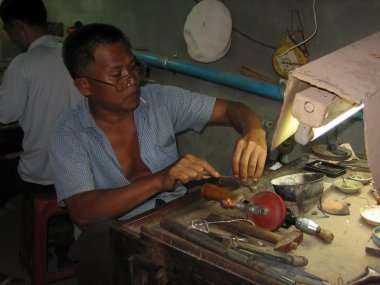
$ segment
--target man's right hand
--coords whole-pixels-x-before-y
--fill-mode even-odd
[[[162,176],[162,188],[166,190],[171,190],[175,188],[178,184],[185,184],[191,181],[201,180],[206,178],[215,177],[219,177],[220,175],[208,162],[202,159],[195,156],[189,154],[185,154],[185,155],[172,165],[168,167],[160,173]]]

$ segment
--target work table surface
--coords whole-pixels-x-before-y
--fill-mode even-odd
[[[332,185],[334,178],[325,177],[323,198],[342,200],[349,203],[350,215],[331,215],[322,213],[317,205],[312,206],[306,213],[299,212],[298,217],[305,217],[312,220],[322,227],[334,233],[334,240],[330,243],[323,241],[314,235],[303,233],[303,240],[291,254],[305,256],[308,260],[308,264],[302,269],[326,280],[331,284],[344,284],[349,281],[357,278],[365,272],[367,265],[380,272],[380,256],[367,253],[366,248],[374,227],[363,220],[360,215],[360,209],[366,206],[377,204],[370,192],[370,186],[364,186],[357,194],[344,194],[335,189]],[[168,204],[127,221],[117,232],[127,238],[131,238],[138,242],[141,237],[141,228],[160,227],[159,223],[163,217],[172,218],[188,227],[195,220],[204,220],[211,213],[227,215],[245,218],[244,212],[221,208],[219,202],[206,200],[196,191],[174,202]],[[266,172],[254,189],[240,188],[235,191],[248,199],[257,192],[264,190],[274,191],[269,180],[284,175],[301,172],[306,161],[302,159],[297,162],[272,172]],[[296,229],[292,225],[289,229],[281,228],[276,231],[282,233]],[[202,253],[197,259],[207,258]],[[145,251],[142,245],[139,251]],[[220,263],[214,265],[221,267]],[[179,249],[185,251],[187,249]]]

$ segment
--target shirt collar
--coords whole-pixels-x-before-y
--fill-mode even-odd
[[[146,115],[148,112],[149,108],[149,104],[141,95],[140,98],[140,103],[137,109],[136,108],[135,114],[137,114],[145,119],[147,118]]]
[[[58,42],[52,35],[45,35],[40,37],[35,40],[29,45],[28,50],[29,51],[37,47],[38,46],[50,43],[50,44],[52,43],[57,46]]]
[[[145,119],[147,118],[148,111],[150,107],[150,105],[145,99],[146,87],[142,86],[141,88],[140,86],[140,103],[136,111],[134,112]]]
[[[97,126],[94,119],[93,118],[89,109],[89,106],[88,99],[86,96],[81,102],[79,107],[81,110],[81,120],[84,128],[97,128]]]

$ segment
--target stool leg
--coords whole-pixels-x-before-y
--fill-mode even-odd
[[[22,217],[22,227],[20,233],[20,245],[19,254],[20,262],[22,269],[26,268],[29,273],[31,272],[31,267],[33,248],[33,243],[32,245],[33,237],[33,221],[29,218],[33,216],[33,204],[32,200],[25,195],[23,196]]]
[[[48,218],[45,212],[47,208],[39,206],[35,206],[35,211],[40,208],[42,212],[34,212],[34,233],[33,250],[32,273],[33,271],[32,277],[32,281],[33,285],[43,285],[47,284],[45,281],[45,275],[48,269],[47,262],[47,228]]]

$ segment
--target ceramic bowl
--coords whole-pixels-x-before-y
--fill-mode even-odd
[[[347,178],[360,182],[364,185],[370,183],[372,179],[373,178],[371,173],[367,172],[363,172],[353,171],[354,172],[350,172],[347,174]]]
[[[376,227],[373,229],[372,238],[373,242],[379,247],[380,247],[380,227]]]
[[[380,226],[380,205],[369,205],[360,209],[360,214],[361,216],[367,223],[376,227]]]
[[[346,179],[345,180],[341,179],[338,179],[334,181],[334,184],[335,188],[344,193],[349,194],[353,194],[358,192],[363,186],[364,185],[360,182],[354,180]]]

